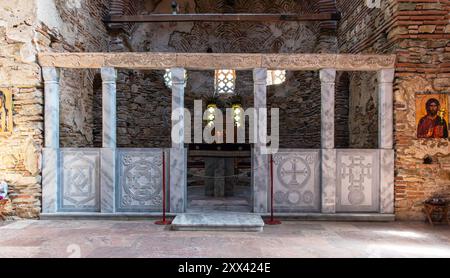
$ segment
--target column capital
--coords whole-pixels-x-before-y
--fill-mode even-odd
[[[115,68],[111,67],[102,67],[101,69],[101,73],[102,81],[105,82],[115,82],[117,78],[117,72]]]
[[[320,72],[320,79],[322,83],[335,83],[336,71],[335,69],[321,69]]]
[[[58,68],[52,67],[43,67],[42,70],[42,75],[45,83],[52,82],[59,82],[60,78],[60,71]]]
[[[377,72],[377,75],[378,83],[392,83],[394,79],[395,71],[395,69],[382,69]]]
[[[183,85],[185,84],[186,80],[185,81],[186,74],[186,70],[183,68],[171,68],[172,82],[172,84]]]
[[[265,68],[256,68],[254,69],[253,70],[253,76],[254,82],[255,84],[266,85],[267,83],[267,69]]]

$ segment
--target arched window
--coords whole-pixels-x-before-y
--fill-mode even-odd
[[[225,69],[221,69],[223,70],[216,70],[215,73],[215,89],[216,93],[221,94],[233,94],[235,90],[235,86],[236,74],[235,70]]]

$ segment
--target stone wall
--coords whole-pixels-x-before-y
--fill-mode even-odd
[[[42,23],[38,31],[49,39],[40,51],[59,52],[107,52],[109,39],[105,26],[102,21],[103,17],[108,13],[109,1],[105,0],[88,0],[66,1],[58,0],[54,1],[42,1],[37,10],[38,17]],[[92,70],[64,69],[61,72],[61,95],[60,99],[61,111],[65,112],[60,114],[60,141],[61,147],[92,147],[94,123],[93,110],[93,81],[97,72]]]
[[[219,53],[300,53],[335,52],[337,47],[335,34],[317,23],[311,22],[256,23],[252,22],[204,23],[184,23],[150,23],[136,25],[131,36],[127,41],[123,36],[115,35],[111,41],[112,51],[208,52]],[[170,146],[170,132],[170,91],[164,85],[161,72],[120,71],[118,81],[118,142],[120,147],[149,147]],[[268,87],[268,106],[281,108],[280,140],[283,147],[314,148],[320,147],[320,81],[317,72],[289,72],[285,84]],[[234,1],[233,5],[225,1],[194,1],[179,1],[181,12],[216,13],[229,12],[276,13],[289,12],[302,13],[315,12],[317,1],[296,1],[288,0],[264,1]],[[186,107],[193,106],[193,99],[207,99],[214,91],[214,73],[188,71],[188,84],[185,91]],[[242,96],[245,107],[251,107],[253,102],[253,81],[251,72],[238,72],[237,76],[236,93]],[[170,1],[140,1],[138,6],[141,14],[170,12]]]
[[[41,70],[38,64],[36,54],[45,51],[106,51],[107,45],[106,34],[100,19],[107,10],[107,1],[82,0],[74,1],[48,0],[31,1],[27,0],[15,0],[11,1],[2,1],[0,5],[0,89],[5,88],[13,91],[13,115],[14,129],[11,135],[0,135],[0,181],[5,180],[9,185],[9,196],[12,202],[11,210],[7,214],[12,218],[37,218],[41,209],[41,153],[43,146],[43,115],[44,106]],[[92,73],[72,71],[63,71],[61,93],[61,145],[92,145],[92,120]]]
[[[339,48],[342,53],[397,53],[397,59],[394,89],[394,130],[396,155],[395,168],[395,211],[397,219],[423,219],[423,201],[436,194],[450,195],[450,168],[448,163],[450,155],[448,139],[416,139],[415,104],[415,93],[424,91],[439,92],[449,91],[450,83],[450,66],[448,62],[450,57],[450,1],[426,0],[409,1],[403,0],[395,0],[381,1],[381,9],[370,9],[364,6],[364,0],[338,0],[337,5],[343,16],[338,30]],[[427,155],[433,157],[433,164],[424,164],[423,158]]]
[[[350,85],[350,80],[349,73],[347,72],[338,71],[336,74],[335,97],[335,148],[349,148],[349,99],[350,93],[349,89]]]
[[[396,0],[384,0],[380,1],[382,7],[376,8],[369,8],[366,4],[366,0],[339,0],[335,2],[342,16],[337,32],[339,49],[340,53],[379,54],[393,53],[394,45],[392,38],[392,30],[394,22],[394,16],[396,9]],[[378,148],[377,136],[378,114],[377,107],[376,74],[368,72],[361,73],[355,72],[348,72],[349,87],[348,96],[349,109],[348,124],[348,142],[347,146],[351,148]],[[338,81],[337,94],[342,97],[346,88],[339,87]]]
[[[350,72],[349,75],[349,115],[348,119],[349,135],[349,148],[370,149],[378,149],[378,110],[377,81],[375,72]]]
[[[34,1],[17,1],[2,1],[0,12],[0,88],[8,88],[12,90],[13,95],[13,132],[9,135],[0,135],[0,181],[6,181],[9,186],[9,194],[12,204],[6,214],[10,217],[21,217],[28,218],[37,217],[40,210],[41,184],[41,150],[43,139],[43,93],[41,83],[40,69],[36,62],[35,56],[39,46],[37,42],[41,36],[35,29],[36,14]]]

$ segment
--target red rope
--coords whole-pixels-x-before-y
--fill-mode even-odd
[[[271,214],[270,221],[265,221],[266,224],[271,225],[276,225],[281,224],[281,221],[275,220],[274,217],[274,207],[273,202],[274,204],[273,180],[273,157],[271,153],[270,158],[270,174],[271,198]]]
[[[162,179],[163,177],[163,222],[166,222],[166,192],[165,171],[165,154],[163,149],[162,157],[163,175]]]

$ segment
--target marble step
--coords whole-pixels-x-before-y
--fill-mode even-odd
[[[215,212],[208,213],[204,213],[190,213],[178,214],[173,221],[171,227],[173,230],[180,231],[231,231],[254,232],[263,232],[264,223],[260,215],[256,214],[248,213]]]

